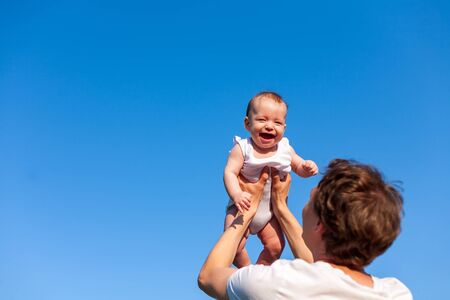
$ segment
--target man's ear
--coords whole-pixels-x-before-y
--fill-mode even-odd
[[[247,130],[251,130],[249,129],[250,127],[250,121],[247,115],[244,120],[244,126]]]
[[[321,234],[322,236],[323,232],[324,234],[325,228],[323,224],[320,220],[317,220],[317,222],[315,226],[315,231]]]

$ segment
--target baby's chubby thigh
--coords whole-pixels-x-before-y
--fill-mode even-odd
[[[263,245],[264,248],[259,257],[256,264],[270,265],[276,260],[280,258],[284,248],[285,244],[284,238],[282,230],[275,217],[273,217],[269,223],[258,233],[258,237]]]

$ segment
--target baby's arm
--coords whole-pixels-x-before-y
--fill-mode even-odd
[[[243,214],[244,209],[248,210],[250,206],[251,196],[249,193],[242,191],[239,184],[238,177],[241,169],[244,163],[244,158],[239,144],[236,144],[231,150],[225,167],[224,174],[224,183],[228,194],[233,201],[237,209]]]
[[[298,155],[292,147],[290,147],[291,149],[291,153],[292,157],[291,166],[292,170],[298,175],[305,178],[308,177],[316,175],[318,172],[318,168],[315,162],[311,160],[305,160]]]

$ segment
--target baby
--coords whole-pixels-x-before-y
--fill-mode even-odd
[[[309,177],[318,174],[318,168],[314,161],[302,159],[289,144],[288,138],[283,137],[286,126],[287,105],[279,95],[273,92],[261,92],[249,101],[244,122],[245,127],[249,132],[251,137],[244,139],[235,136],[235,144],[231,150],[224,171],[224,183],[230,199],[227,209],[225,221],[225,228],[229,227],[239,211],[242,212],[250,207],[251,195],[241,190],[238,180],[238,175],[241,174],[251,181],[257,181],[263,168],[267,166],[277,168],[281,174],[286,174],[292,170],[301,177]],[[269,265],[281,256],[284,245],[284,238],[281,228],[271,210],[270,198],[271,190],[271,181],[270,176],[264,188],[264,193],[256,214],[251,223],[247,232],[240,243],[233,264],[239,268],[249,265],[251,262],[245,247],[249,233],[258,235],[264,247],[257,260],[257,264]]]

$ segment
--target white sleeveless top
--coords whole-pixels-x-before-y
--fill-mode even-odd
[[[277,145],[277,152],[270,157],[264,158],[256,158],[254,155],[254,150],[251,138],[242,139],[236,135],[234,138],[234,146],[237,142],[241,148],[244,159],[244,163],[240,173],[250,181],[255,182],[259,179],[262,169],[266,166],[275,168],[279,171],[281,176],[285,175],[291,171],[291,163],[292,157],[288,139],[284,136]],[[254,217],[249,227],[252,234],[258,233],[271,219],[273,214],[271,208],[270,198],[271,190],[271,178],[269,177],[264,188],[264,192],[260,204]],[[234,204],[231,198],[228,207]]]

